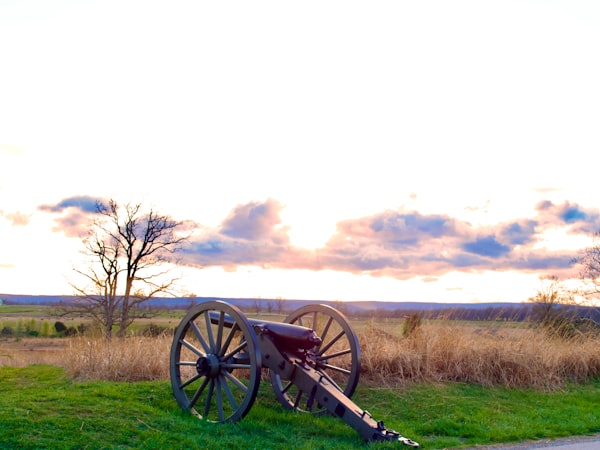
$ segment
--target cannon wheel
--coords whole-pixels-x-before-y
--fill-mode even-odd
[[[175,332],[170,354],[170,374],[173,393],[181,408],[190,412],[200,418],[212,422],[234,422],[244,417],[253,405],[260,384],[261,366],[261,356],[256,335],[242,312],[236,307],[220,301],[208,301],[193,307],[182,320]]]
[[[318,304],[304,306],[288,315],[284,322],[298,325],[313,329],[322,338],[322,343],[309,352],[308,361],[314,368],[320,371],[343,392],[346,397],[350,398],[356,389],[359,380],[361,359],[359,342],[356,334],[343,314],[330,306]],[[285,408],[292,409],[303,412],[310,412],[315,415],[325,414],[327,410],[317,406],[313,409],[308,410],[301,407],[308,398],[307,393],[301,392],[291,381],[283,380],[274,371],[270,371],[271,383],[277,398]]]

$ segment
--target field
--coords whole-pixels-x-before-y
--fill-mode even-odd
[[[600,337],[594,333],[579,334],[567,339],[548,334],[545,330],[521,323],[503,322],[474,322],[441,320],[425,321],[407,335],[405,319],[351,319],[359,337],[362,353],[361,380],[364,385],[394,387],[416,382],[463,382],[491,386],[531,388],[549,391],[562,388],[566,383],[584,381],[600,376]],[[184,311],[166,311],[156,318],[137,321],[131,336],[124,341],[115,339],[109,346],[89,327],[84,335],[58,338],[54,329],[48,326],[57,319],[49,316],[47,307],[16,307],[3,305],[0,309],[0,329],[7,326],[22,333],[19,337],[0,335],[0,365],[24,366],[37,363],[61,365],[73,377],[80,379],[96,379],[118,381],[168,379],[168,356],[171,343],[172,330],[180,321]],[[74,329],[83,322],[79,319],[64,324]],[[284,317],[279,315],[267,315],[268,320],[280,321]],[[29,336],[27,330],[34,331],[35,337]]]
[[[40,449],[107,448],[113,449],[216,448],[244,449],[253,448],[278,449],[401,448],[396,444],[365,445],[357,434],[338,419],[326,416],[318,417],[285,411],[276,401],[269,385],[264,382],[251,412],[240,423],[217,425],[204,422],[181,412],[173,399],[169,382],[160,380],[132,383],[97,381],[74,382],[61,368],[53,366],[29,366],[25,368],[0,367],[0,448]],[[587,434],[600,432],[600,425],[597,406],[600,402],[600,381],[575,385],[550,393],[529,389],[487,388],[466,383],[414,384],[403,388],[389,389],[361,387],[353,398],[357,404],[367,406],[374,417],[385,419],[386,425],[416,440],[426,449],[459,448],[505,442],[517,442]]]
[[[362,351],[361,383],[354,400],[377,418],[385,418],[387,425],[432,448],[449,448],[497,442],[506,442],[600,432],[600,418],[597,411],[600,393],[600,340],[596,334],[589,333],[562,338],[521,323],[494,322],[424,321],[412,330],[404,319],[351,319],[359,337]],[[12,407],[8,396],[0,410],[12,411],[18,417],[2,417],[9,425],[0,426],[0,440],[14,439],[23,448],[84,446],[74,442],[67,446],[73,430],[49,443],[31,429],[25,442],[22,434],[10,437],[11,430],[27,426],[30,412],[34,412],[33,421],[40,426],[72,427],[73,422],[81,422],[81,442],[94,442],[95,437],[85,428],[104,415],[105,426],[126,429],[105,446],[109,448],[159,448],[168,440],[178,447],[208,448],[229,443],[230,448],[280,448],[299,447],[293,436],[300,436],[307,448],[347,448],[361,445],[357,435],[340,421],[330,417],[314,418],[285,413],[274,399],[269,383],[262,383],[260,396],[248,417],[235,426],[212,427],[181,413],[170,391],[168,358],[174,328],[184,312],[168,312],[150,321],[138,323],[131,336],[123,340],[115,339],[109,344],[88,328],[84,335],[60,337],[52,330],[42,337],[42,324],[57,321],[42,307],[0,307],[0,328],[21,329],[22,336],[0,336],[0,379],[6,389],[15,384],[18,404],[30,395],[31,406]],[[45,393],[46,380],[49,386],[60,385],[60,397],[56,399],[51,387]],[[110,408],[121,411],[110,419]],[[241,445],[246,437],[252,441],[248,446]],[[281,316],[270,315],[269,320],[280,320]],[[73,321],[69,326],[78,327],[80,321]],[[36,336],[29,335],[27,331],[38,331]],[[144,335],[149,328],[154,335]],[[99,401],[82,398],[88,395]]]

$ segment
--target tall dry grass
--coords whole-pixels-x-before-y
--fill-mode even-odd
[[[569,381],[579,382],[600,375],[600,336],[591,334],[585,334],[568,340],[550,336],[541,329],[462,325],[450,322],[430,322],[421,325],[404,337],[401,332],[386,332],[376,320],[362,327],[359,333],[362,355],[361,379],[364,384],[375,386],[396,386],[413,382],[433,382],[454,381],[480,384],[486,386],[526,387],[544,390],[558,389]],[[119,381],[131,381],[169,379],[169,355],[172,338],[169,334],[156,337],[133,336],[108,342],[100,337],[74,337],[59,339],[33,339],[9,345],[0,343],[0,365],[20,366],[35,363],[55,364],[64,367],[72,378]],[[41,345],[41,351],[32,351]]]
[[[172,337],[165,335],[157,337],[134,336],[123,339],[114,339],[109,342],[98,336],[82,336],[46,339],[34,338],[0,342],[0,366],[24,367],[33,364],[48,364],[63,367],[72,379],[119,381],[136,381],[169,379],[169,355]]]
[[[412,334],[404,338],[382,332],[376,323],[370,323],[359,337],[363,354],[362,377],[367,383],[387,386],[422,381],[432,382],[455,381],[480,384],[486,386],[527,387],[545,390],[560,388],[568,381],[578,382],[600,375],[600,338],[591,334],[582,335],[568,340],[550,336],[543,329],[529,328],[503,328],[462,326],[454,324],[422,326]]]
[[[57,339],[45,338],[30,338],[28,339],[6,339],[0,340],[0,366],[23,367],[33,364],[55,364],[61,357],[63,349],[65,345],[65,341]]]
[[[158,337],[132,336],[122,339],[114,339],[107,341],[100,337],[89,338],[84,336],[70,338],[63,352],[61,364],[73,378],[90,380],[129,381],[136,381],[168,379],[169,375],[169,354],[172,341],[172,336],[163,335]]]

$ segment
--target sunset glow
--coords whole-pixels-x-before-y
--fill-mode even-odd
[[[446,302],[523,301],[535,294],[541,276],[579,277],[571,260],[600,227],[600,212],[595,185],[600,137],[600,59],[595,57],[600,41],[600,6],[593,1],[419,2],[306,2],[294,5],[271,2],[146,2],[9,0],[0,3],[0,245],[0,294],[73,294],[68,281],[80,259],[81,242],[96,201],[140,202],[197,228],[181,256],[182,290],[201,296],[342,300],[427,301]]]

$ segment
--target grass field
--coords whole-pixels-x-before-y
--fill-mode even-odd
[[[318,417],[286,411],[276,402],[268,384],[263,383],[256,402],[248,416],[238,423],[217,425],[202,422],[178,409],[167,381],[139,382],[135,383],[98,381],[73,382],[62,368],[35,365],[24,368],[0,367],[0,447],[26,449],[52,448],[57,449],[86,448],[134,449],[196,448],[265,449],[317,449],[368,448],[356,433],[335,417]],[[458,448],[477,445],[600,433],[600,420],[597,406],[600,402],[600,380],[579,385],[570,385],[563,390],[551,393],[528,389],[489,388],[461,383],[417,384],[403,388],[388,389],[360,388],[354,398],[356,403],[368,409],[376,419],[384,419],[386,425],[417,441],[426,449]],[[400,448],[388,443],[367,446],[372,449]]]
[[[595,333],[564,339],[524,324],[439,321],[425,321],[408,335],[400,319],[352,320],[359,336],[362,352],[361,384],[353,400],[377,419],[385,419],[386,425],[419,442],[426,448],[457,448],[476,445],[596,433],[600,431],[600,340]],[[317,418],[285,412],[275,399],[269,383],[263,383],[256,403],[247,417],[236,425],[213,425],[202,422],[180,411],[173,397],[169,381],[169,352],[172,338],[170,330],[179,322],[182,312],[172,312],[153,319],[152,323],[165,328],[165,332],[153,337],[135,334],[125,339],[114,339],[109,343],[94,334],[70,337],[2,336],[0,342],[0,448],[324,448],[362,448],[364,444],[355,431],[333,417]],[[5,309],[5,304],[0,312],[0,323],[19,324],[22,329],[55,319],[43,315],[38,307]],[[139,323],[137,331],[149,324]],[[385,444],[376,448],[392,448]]]

